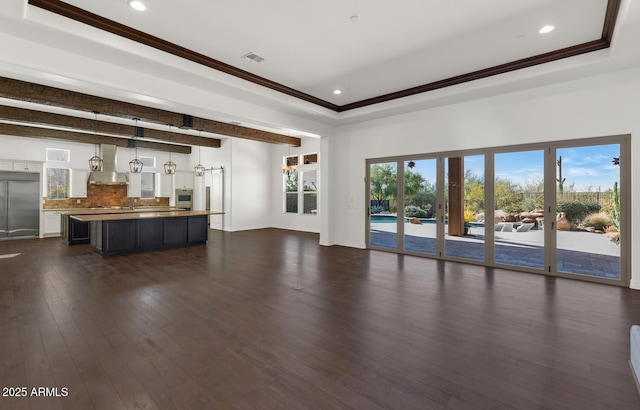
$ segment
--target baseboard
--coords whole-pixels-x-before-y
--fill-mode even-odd
[[[361,242],[351,242],[348,241],[344,242],[336,242],[334,245],[349,247],[354,248],[362,249],[366,249],[366,244]]]
[[[638,393],[640,396],[640,381],[637,376],[635,370],[631,361],[629,361],[630,369],[631,367],[631,372],[635,382]]]
[[[299,227],[293,226],[279,225],[270,226],[273,228],[286,230],[304,232],[312,233],[316,233],[319,234],[320,232],[316,229]]]
[[[640,290],[640,279],[634,279],[636,280],[631,280],[629,288],[630,287],[631,289]]]
[[[234,226],[228,231],[233,232],[241,231],[254,230],[265,229],[270,228],[270,226],[258,225],[251,225],[247,226]]]

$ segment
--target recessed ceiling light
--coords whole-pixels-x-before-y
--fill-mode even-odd
[[[539,31],[539,33],[543,34],[548,33],[554,30],[554,26],[550,25],[544,25]]]
[[[140,11],[144,11],[146,10],[146,6],[142,1],[136,0],[129,0],[128,3],[133,9]]]
[[[337,89],[332,92],[334,93],[332,94],[339,95],[343,92],[339,89]]]
[[[359,16],[357,15],[352,15],[349,19],[350,21],[355,23],[356,22],[359,20]]]

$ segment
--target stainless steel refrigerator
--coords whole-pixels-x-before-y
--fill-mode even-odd
[[[7,172],[0,172],[0,240],[8,238],[31,236],[39,236],[39,199],[40,185],[39,174],[35,173]]]

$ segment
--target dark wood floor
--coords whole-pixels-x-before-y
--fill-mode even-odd
[[[212,233],[208,246],[103,258],[91,252],[88,246],[65,247],[58,239],[0,241],[0,256],[18,252],[19,256],[0,259],[0,379],[2,387],[55,387],[68,389],[68,397],[0,397],[1,409],[221,409],[232,408],[255,409],[414,409],[639,409],[640,401],[629,367],[629,327],[640,322],[640,291],[387,253],[338,247],[319,247],[317,235],[271,229],[232,233]]]

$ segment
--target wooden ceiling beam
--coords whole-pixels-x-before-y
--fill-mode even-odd
[[[190,154],[192,151],[190,146],[177,145],[148,141],[123,138],[62,130],[4,123],[0,123],[0,135],[34,138],[41,138],[65,140],[81,143],[94,144],[108,144],[123,147],[137,146],[139,148],[146,148],[166,152]]]
[[[67,90],[27,82],[4,77],[0,77],[0,97],[21,101],[59,107],[86,112],[98,112],[104,115],[122,118],[134,119],[136,118],[143,122],[148,122],[166,125],[170,124],[178,126],[183,125],[183,114],[168,111]],[[288,136],[208,119],[194,117],[194,128],[203,131],[220,135],[254,140],[263,142],[301,146],[300,138]]]
[[[0,119],[25,123],[29,124],[50,125],[78,130],[118,135],[126,138],[131,137],[135,134],[135,126],[89,119],[8,106],[0,105]],[[220,139],[189,135],[178,133],[146,128],[144,128],[144,138],[164,141],[169,143],[219,148],[222,144]]]

